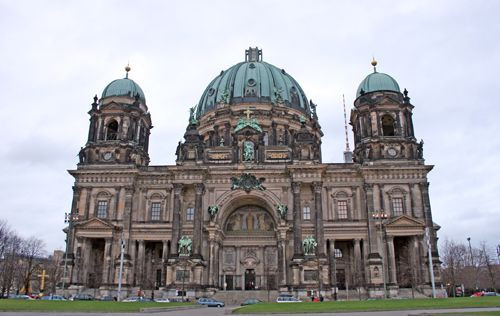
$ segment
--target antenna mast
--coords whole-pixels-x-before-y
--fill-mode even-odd
[[[352,153],[349,146],[348,134],[347,121],[346,111],[345,102],[345,97],[343,93],[343,103],[344,119],[345,137],[345,141],[346,147],[344,153],[344,162],[347,163],[352,163]]]

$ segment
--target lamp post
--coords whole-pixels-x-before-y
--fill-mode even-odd
[[[388,217],[386,213],[384,211],[380,210],[380,211],[372,213],[372,218],[379,222],[380,227],[382,236],[382,243],[383,241],[382,249],[383,253],[382,268],[383,283],[384,289],[384,298],[387,298],[387,286],[385,268],[386,252],[385,237],[385,233],[383,221]]]
[[[68,229],[66,232],[66,246],[64,264],[62,283],[63,296],[64,296],[65,288],[65,283],[67,275],[67,264],[69,247],[69,243],[70,241],[73,222],[78,220],[78,216],[77,214],[73,214],[73,210],[69,213],[65,213],[65,218],[64,222],[69,224],[68,225]]]
[[[476,291],[478,289],[477,280],[477,271],[474,262],[474,260],[471,245],[471,241],[470,243],[471,238],[469,236],[467,239],[469,247],[470,256],[471,262],[471,264],[474,270],[475,282],[475,287]]]

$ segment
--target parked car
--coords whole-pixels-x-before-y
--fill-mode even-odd
[[[100,301],[116,301],[116,299],[114,297],[110,296],[104,296],[100,298]]]
[[[151,300],[147,298],[141,297],[129,297],[121,301],[124,302],[151,302]]]
[[[19,295],[14,294],[10,294],[8,298],[10,299],[27,300],[33,299],[28,295],[26,295],[18,294]]]
[[[247,299],[241,303],[241,306],[251,305],[260,303],[263,301],[256,299],[251,298]]]
[[[66,298],[62,297],[64,296],[58,295],[46,295],[48,296],[44,296],[40,299],[45,300],[63,301],[66,301]]]
[[[483,296],[500,296],[500,294],[495,292],[484,292]]]
[[[74,295],[68,300],[72,301],[83,300],[85,301],[94,300],[94,297],[92,295],[88,294],[85,294],[81,293],[79,294]]]
[[[302,301],[296,298],[291,295],[283,294],[285,295],[281,294],[283,295],[278,296],[276,300],[277,303],[293,303],[302,302]]]
[[[153,300],[155,301],[153,302],[162,303],[170,303],[170,300],[167,298],[158,298]]]
[[[225,305],[225,303],[221,301],[218,301],[214,299],[210,298],[201,298],[199,299],[198,299],[197,303],[201,305],[205,305],[209,307],[224,307]]]

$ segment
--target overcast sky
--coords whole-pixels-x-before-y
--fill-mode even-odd
[[[154,125],[150,141],[151,165],[174,165],[176,147],[185,130],[190,107],[196,104],[208,83],[223,70],[244,59],[244,50],[251,46],[262,48],[264,60],[284,69],[298,81],[308,97],[318,104],[318,114],[323,133],[323,162],[341,162],[344,145],[342,93],[348,106],[352,107],[358,83],[373,70],[369,63],[373,55],[379,61],[378,70],[390,74],[399,82],[401,89],[407,88],[414,108],[415,137],[424,140],[425,163],[436,166],[429,175],[433,219],[442,227],[437,236],[464,242],[470,236],[474,245],[486,240],[492,247],[500,242],[500,123],[499,85],[500,55],[500,1],[345,1],[63,1],[6,1],[0,0],[0,219],[6,220],[23,237],[34,235],[46,241],[47,250],[64,249],[64,213],[70,211],[73,179],[66,170],[76,168],[78,150],[85,145],[88,128],[88,111],[94,95],[100,96],[105,86],[112,80],[124,77],[124,67],[129,61],[132,68],[130,75],[144,90]]]

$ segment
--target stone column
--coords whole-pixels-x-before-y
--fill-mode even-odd
[[[180,228],[181,208],[181,204],[180,197],[183,189],[183,185],[179,183],[174,183],[174,202],[173,217],[172,228],[171,251],[172,254],[179,254],[177,249],[180,236]]]
[[[123,226],[124,232],[128,235],[130,228],[132,220],[132,205],[133,189],[130,187],[126,187],[125,190],[125,201],[123,219]],[[126,248],[128,254],[128,247],[127,249]]]
[[[418,218],[423,218],[422,203],[421,197],[422,199],[422,194],[420,190],[419,184],[415,183],[412,188],[411,191],[412,202],[413,210],[413,216],[414,216]]]
[[[105,245],[104,252],[102,278],[101,282],[104,286],[105,285],[110,283],[109,278],[110,278],[111,260],[112,238],[105,238]]]
[[[195,204],[194,221],[193,244],[194,242],[193,253],[194,257],[201,257],[202,230],[203,212],[203,208],[202,201],[205,188],[203,183],[195,184]]]
[[[422,198],[424,213],[425,221],[425,225],[429,230],[430,234],[431,248],[433,257],[438,257],[438,255],[436,231],[434,230],[432,216],[428,188],[430,183],[426,182],[421,185]]]
[[[302,222],[300,196],[301,182],[292,182],[293,202],[293,219],[294,227],[293,231],[294,241],[294,257],[299,257],[303,255],[302,248],[302,233],[301,224]]]
[[[139,240],[138,243],[139,245],[138,250],[138,254],[136,260],[136,264],[138,268],[137,272],[138,276],[138,283],[141,288],[144,284],[145,256],[145,244],[144,240]]]
[[[102,140],[104,139],[103,134],[103,118],[101,117],[100,116],[98,120],[97,135],[97,140]]]
[[[324,256],[324,252],[325,248],[324,243],[323,221],[322,202],[322,182],[313,182],[313,186],[315,205],[315,234],[316,240],[318,244],[316,251],[318,256]]]
[[[363,282],[362,281],[361,264],[362,260],[361,255],[360,240],[361,239],[358,238],[354,239],[354,269],[353,269],[355,277],[355,283],[356,281],[358,287],[360,287]]]
[[[214,283],[214,273],[215,267],[214,268],[215,259],[214,261],[215,246],[215,242],[214,240],[210,240],[209,245],[209,256],[208,275],[208,285],[211,287],[213,287]]]
[[[368,227],[369,239],[369,243],[370,253],[378,253],[377,240],[377,236],[375,223],[372,217],[374,210],[374,193],[370,184],[365,184],[364,188],[366,196],[366,208]]]
[[[219,243],[215,242],[214,255],[213,277],[214,282],[215,282],[214,286],[219,286],[219,282],[220,280],[219,276],[220,270],[220,261],[222,261],[221,257],[222,255],[220,249]],[[225,282],[225,281],[226,280],[222,281]]]
[[[159,286],[165,286],[166,278],[167,278],[166,273],[166,265],[168,258],[169,255],[168,250],[168,240],[163,240],[162,243],[163,247],[162,254],[162,284]]]
[[[395,252],[394,247],[394,237],[392,236],[387,236],[387,249],[388,247],[387,261],[389,273],[389,282],[395,284],[397,283],[396,268]]]
[[[330,245],[329,243],[330,250],[329,248],[330,260],[330,280],[332,288],[335,288],[336,286],[336,261],[335,254],[335,239],[330,239]]]
[[[91,240],[87,238],[83,238],[82,249],[82,256],[81,261],[82,259],[81,279],[80,279],[82,284],[87,285],[88,281],[88,270],[90,263],[91,249],[92,247]]]
[[[79,215],[78,202],[80,200],[80,196],[82,189],[79,187],[74,186],[72,187],[73,191],[73,195],[72,204],[69,217],[70,216],[69,220],[71,221],[79,219]],[[68,228],[69,229],[70,227],[72,231],[69,231],[69,236],[67,236],[68,240],[68,248],[67,248],[69,252],[68,255],[72,254],[72,250],[74,247],[75,234],[75,230],[71,222]]]

